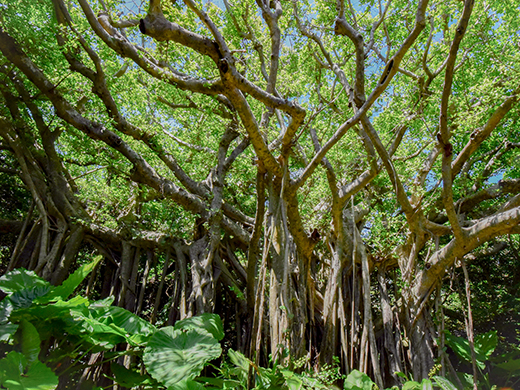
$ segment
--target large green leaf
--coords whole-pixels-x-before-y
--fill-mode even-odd
[[[13,311],[10,317],[11,322],[18,323],[25,320],[37,325],[38,333],[43,340],[53,336],[63,337],[64,331],[72,334],[76,334],[80,331],[74,331],[78,326],[74,321],[70,314],[71,308],[84,307],[89,303],[87,299],[79,296],[65,302],[59,301],[49,305],[38,305],[34,304],[29,307],[20,309]]]
[[[12,318],[19,321],[23,319],[27,319],[34,323],[38,321],[38,331],[42,337],[49,337],[55,334],[57,329],[67,333],[69,338],[78,338],[76,341],[82,340],[100,348],[94,347],[93,352],[112,348],[118,343],[124,341],[125,331],[112,326],[107,328],[110,334],[104,334],[100,335],[99,329],[95,326],[99,324],[94,320],[92,325],[89,315],[90,313],[87,306],[89,302],[86,298],[78,296],[66,301],[58,301],[54,303],[45,305],[38,305],[25,309],[19,311],[13,314]]]
[[[357,370],[353,370],[346,378],[344,384],[344,390],[372,390],[375,384],[366,374],[361,372]]]
[[[40,352],[40,346],[41,342],[39,334],[36,328],[31,323],[24,319],[20,323],[19,333],[21,338],[20,343],[22,352],[26,358],[29,365],[33,363],[38,360],[38,356]]]
[[[68,331],[75,334],[80,334],[90,342],[106,348],[111,344],[116,344],[125,340],[130,344],[135,346],[144,344],[152,335],[156,328],[136,315],[123,308],[107,306],[112,301],[102,301],[94,304],[88,308],[84,307],[71,308],[70,315],[72,319],[72,325],[68,327]]]
[[[488,360],[495,349],[497,345],[498,341],[497,331],[496,330],[490,331],[486,333],[475,336],[475,351],[477,355],[477,359],[484,362]]]
[[[468,373],[462,372],[457,372],[457,376],[464,389],[473,389],[474,381],[473,375]]]
[[[432,388],[432,382],[428,379],[422,379],[424,380],[420,383],[415,381],[409,381],[404,383],[402,390],[431,390]]]
[[[80,307],[85,307],[89,304],[88,299],[80,296],[77,296],[67,301],[58,301],[50,305],[34,305],[30,307],[20,309],[12,313],[11,320],[14,321],[20,321],[24,318],[30,321],[34,322],[35,320],[39,320],[48,322],[57,319],[62,319],[70,318],[70,310]]]
[[[116,363],[111,363],[111,370],[115,377],[116,382],[120,385],[124,387],[132,388],[140,385],[152,379],[149,376],[143,375],[135,371],[129,369],[121,365]]]
[[[167,386],[175,386],[179,381],[192,379],[199,375],[207,362],[219,357],[221,353],[221,347],[215,338],[205,330],[201,329],[175,329],[172,327],[166,327],[157,331],[150,339],[145,350],[143,359],[148,372],[157,380]]]
[[[1,301],[0,302],[0,324],[6,324],[9,322],[9,318],[13,310],[13,306],[9,298],[10,297],[6,297]]]
[[[141,344],[147,341],[151,335],[155,332],[156,328],[148,322],[138,316],[123,308],[111,306],[97,306],[95,307],[91,306],[90,310],[93,318],[102,323],[108,325],[114,325],[125,330],[132,343],[137,344]]]
[[[228,351],[228,357],[233,364],[229,369],[230,374],[236,376],[240,380],[246,384],[249,373],[249,367],[253,364],[250,360],[241,353],[230,349]]]
[[[200,383],[193,380],[183,380],[169,387],[168,388],[167,390],[203,390],[204,386]]]
[[[92,345],[91,352],[96,353],[96,352],[107,351],[112,349],[124,341],[120,336],[112,333],[99,333],[91,335],[87,333],[84,333],[78,336],[84,342]]]
[[[247,374],[252,363],[251,360],[250,360],[241,353],[230,349],[228,351],[228,356],[232,363],[238,368],[242,371]]]
[[[0,325],[0,342],[12,342],[12,338],[19,326],[18,324],[3,324],[5,325]]]
[[[458,356],[466,361],[471,362],[471,352],[468,340],[464,338],[455,336],[448,332],[446,332],[446,338],[445,336],[446,343]]]
[[[95,301],[91,303],[90,308],[93,309],[97,309],[106,308],[110,307],[113,303],[115,299],[114,296],[108,296],[107,298]]]
[[[203,315],[188,318],[178,321],[174,324],[174,329],[204,329],[210,333],[219,341],[223,339],[224,335],[223,326],[222,322],[220,318],[217,314],[207,313],[201,314]]]
[[[247,382],[233,379],[228,379],[229,375],[227,372],[224,376],[226,379],[214,377],[209,377],[199,376],[196,380],[196,382],[204,384],[206,389],[210,390],[223,389],[244,389],[243,383],[244,384]]]
[[[474,346],[477,363],[480,369],[485,369],[485,363],[491,355],[496,347],[498,339],[496,331],[491,331],[484,334],[478,335],[475,338]],[[448,332],[446,332],[446,342],[449,347],[453,349],[458,356],[468,362],[471,362],[471,351],[469,341],[465,338],[455,336]]]
[[[37,299],[37,303],[43,304],[59,300],[66,300],[90,273],[102,259],[102,255],[96,256],[92,262],[83,265],[79,268],[71,275],[59,286],[54,288],[45,295]]]
[[[50,286],[36,285],[28,288],[17,291],[5,298],[0,302],[0,323],[6,323],[8,319],[12,314],[18,310],[23,309],[30,307],[35,299],[44,295],[48,293],[51,288]]]
[[[422,390],[433,390],[433,385],[431,380],[426,378],[421,381],[420,388]]]
[[[38,360],[28,366],[27,360],[23,354],[13,351],[0,361],[0,377],[2,381],[2,386],[10,390],[51,390],[56,388],[58,384],[58,377],[44,364]]]
[[[89,311],[87,310],[72,309],[70,312],[72,317],[75,321],[78,326],[79,333],[85,333],[93,337],[105,334],[109,334],[119,336],[121,342],[122,341],[127,338],[127,332],[123,329],[114,324],[107,324],[96,319],[91,317]],[[74,329],[69,329],[69,331],[74,331]]]
[[[520,359],[512,359],[495,365],[498,367],[509,372],[520,371]]]
[[[308,389],[308,388],[313,389],[318,389],[335,390],[339,390],[339,388],[333,385],[326,385],[320,382],[317,378],[313,378],[306,375],[303,375],[301,378],[305,387],[303,388]]]
[[[289,370],[281,370],[282,375],[285,379],[286,386],[287,386],[289,390],[298,390],[302,389],[303,385],[303,383],[299,375]]]
[[[436,384],[443,390],[457,390],[456,386],[447,379],[443,377],[439,376],[433,376],[433,380],[434,379]]]
[[[413,381],[408,381],[406,382],[405,382],[402,388],[402,390],[419,390],[421,389],[421,385],[419,382]]]
[[[19,291],[31,289],[35,287],[51,287],[49,283],[35,274],[33,271],[29,271],[23,268],[19,268],[12,271],[0,277],[0,289],[9,295]]]

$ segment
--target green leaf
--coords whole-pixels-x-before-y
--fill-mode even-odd
[[[155,332],[148,342],[143,358],[146,368],[153,378],[167,386],[172,386],[183,380],[193,379],[199,375],[207,362],[219,357],[221,353],[221,347],[215,338],[205,330],[201,329],[190,329],[186,330],[169,327],[165,327]]]
[[[90,308],[98,310],[96,309],[106,308],[110,307],[113,303],[115,299],[114,296],[108,296],[107,298],[100,300],[95,301],[91,303]]]
[[[58,377],[44,364],[38,360],[33,363],[27,369],[27,361],[24,355],[20,353],[13,351],[0,361],[0,378],[2,378],[2,385],[9,390],[51,390],[56,388],[58,384]]]
[[[70,309],[76,309],[81,306],[85,307],[88,303],[88,299],[78,296],[66,301],[60,301],[56,302],[51,305],[35,305],[31,307],[20,309],[11,315],[11,321],[20,321],[24,318],[33,322],[36,320],[49,321],[56,319],[64,319],[68,317],[70,318]]]
[[[456,386],[447,379],[441,376],[433,376],[433,378],[436,384],[443,390],[457,390]]]
[[[99,306],[92,309],[91,305],[91,316],[100,322],[108,325],[113,324],[119,328],[124,329],[134,344],[141,344],[146,342],[149,338],[155,332],[156,328],[148,322],[138,316],[123,308],[111,306],[107,307]]]
[[[289,370],[281,370],[281,372],[285,379],[286,384],[289,389],[290,390],[298,390],[302,389],[303,383],[299,376],[295,373]]]
[[[11,301],[10,301],[9,297],[5,297],[1,302],[0,300],[0,324],[7,324],[9,321],[10,316],[13,310],[13,306]]]
[[[4,381],[12,379],[14,376],[18,376],[23,373],[25,367],[27,363],[26,359],[23,354],[13,351],[5,355],[7,356],[0,361],[0,384],[4,384]]]
[[[8,342],[12,341],[12,337],[15,333],[17,330],[19,326],[18,324],[3,324],[5,325],[0,325],[0,341],[7,342]]]
[[[475,344],[475,350],[477,357],[477,359],[484,362],[487,361],[496,348],[498,341],[497,330],[481,334],[476,336],[474,346]]]
[[[224,335],[223,326],[222,322],[220,318],[217,314],[207,313],[203,313],[205,314],[184,319],[176,322],[173,329],[204,329],[210,333],[219,341],[223,339]]]
[[[234,389],[236,388],[243,389],[242,384],[246,382],[233,379],[226,379],[211,377],[207,377],[199,376],[196,381],[204,384],[206,389],[208,388],[208,385],[211,385],[210,389]],[[227,374],[225,378],[228,378]]]
[[[471,362],[471,352],[468,340],[464,338],[455,336],[448,332],[446,332],[446,338],[445,336],[446,343],[459,357],[468,362]]]
[[[213,386],[217,388],[223,388],[225,383],[231,383],[229,382],[240,383],[235,381],[230,380],[226,380],[221,378],[209,377],[200,376],[196,379],[201,383],[208,384]]]
[[[20,291],[25,290],[31,289],[37,287],[46,287],[50,288],[52,286],[48,282],[36,275],[33,271],[29,271],[23,268],[19,268],[12,271],[0,277],[0,290],[2,290],[9,295]]]
[[[485,369],[485,363],[490,357],[497,345],[498,339],[496,331],[491,331],[484,334],[475,336],[474,346],[477,363],[480,369]],[[449,347],[453,349],[458,356],[468,362],[471,362],[471,351],[469,341],[464,338],[455,336],[448,332],[446,332],[446,342]]]
[[[420,389],[423,390],[431,390],[433,389],[433,385],[431,380],[426,378],[425,379],[424,378],[420,384]]]
[[[457,372],[457,376],[463,386],[464,389],[473,389],[474,379],[472,374],[461,372]]]
[[[204,386],[198,382],[197,382],[193,380],[184,380],[174,384],[176,385],[169,386],[167,390],[203,390]]]
[[[402,390],[420,390],[421,388],[421,384],[415,381],[409,381],[403,384]]]
[[[119,336],[121,341],[127,338],[127,334],[124,329],[121,328],[114,324],[106,324],[95,319],[90,317],[90,314],[87,310],[87,314],[80,310],[74,309],[70,311],[72,317],[81,328],[81,333],[85,333],[91,336],[97,336],[101,334],[111,334]]]
[[[141,385],[145,382],[150,380],[149,376],[139,374],[138,372],[129,369],[121,365],[116,363],[111,363],[111,370],[115,377],[116,382],[121,386],[130,388]]]
[[[344,390],[372,390],[375,384],[366,374],[361,372],[357,370],[353,370],[346,378],[344,384]]]
[[[253,363],[241,353],[230,349],[228,351],[228,356],[234,367],[230,367],[230,373],[235,376],[240,380],[244,382],[248,380],[247,379],[249,374],[249,368]]]
[[[76,329],[72,327],[68,329],[71,333],[80,334],[90,342],[95,344],[100,343],[99,346],[103,346],[107,343],[114,344],[124,341],[120,338],[124,338],[129,344],[135,346],[144,344],[151,336],[156,329],[155,327],[136,315],[123,308],[106,306],[112,301],[96,302],[88,308],[84,307],[79,307],[70,311],[71,318],[73,319]]]
[[[30,288],[17,291],[13,293],[9,296],[3,299],[0,303],[0,323],[6,323],[8,318],[18,310],[23,309],[30,307],[35,299],[44,295],[48,293],[51,288],[50,286],[40,286],[31,286]]]
[[[54,288],[45,295],[37,300],[37,303],[43,304],[60,300],[66,300],[82,282],[90,273],[102,259],[101,255],[95,257],[93,261],[87,264],[83,265],[79,268],[71,275],[59,286]]]
[[[520,370],[520,359],[514,359],[498,364],[496,364],[496,367],[498,367],[504,370],[511,372],[515,371]]]
[[[230,349],[228,351],[228,356],[231,361],[235,366],[243,371],[243,372],[248,373],[250,365],[253,363],[241,353]]]
[[[20,342],[22,351],[27,360],[28,364],[32,364],[34,362],[38,360],[38,356],[40,352],[40,346],[41,342],[39,334],[36,328],[31,323],[24,319],[20,323],[20,330],[19,330],[21,338]]]
[[[330,385],[326,385],[322,383],[316,378],[309,377],[304,375],[300,377],[303,382],[305,390],[309,388],[313,389],[317,389],[336,390],[341,390],[337,386],[329,384]]]

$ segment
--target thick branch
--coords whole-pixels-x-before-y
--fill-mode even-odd
[[[512,180],[502,180],[498,183],[490,187],[477,192],[459,200],[456,206],[463,213],[473,210],[481,203],[486,200],[498,198],[507,194],[511,194],[515,195],[520,193],[520,179],[514,179]]]
[[[152,0],[147,16],[139,21],[139,28],[142,33],[151,37],[159,41],[172,41],[192,49],[203,55],[208,56],[216,63],[222,56],[215,41],[198,34],[185,29],[176,23],[171,22],[164,17],[160,6],[160,2],[156,5],[152,7]]]
[[[440,119],[438,140],[444,150],[442,164],[443,192],[443,200],[446,211],[455,236],[461,241],[463,238],[463,233],[461,229],[457,214],[454,207],[452,184],[453,179],[451,166],[453,150],[453,146],[450,142],[451,135],[448,129],[448,104],[451,93],[456,59],[459,48],[466,31],[474,4],[474,0],[466,0],[462,16],[457,26],[455,36],[451,46],[448,58],[443,91],[441,102]]]
[[[281,47],[281,33],[278,24],[278,20],[282,13],[281,3],[280,0],[274,0],[273,3],[275,10],[271,12],[270,5],[264,4],[263,0],[257,0],[257,3],[262,11],[262,15],[268,26],[270,32],[271,42],[271,60],[269,74],[267,82],[267,92],[273,94],[276,88],[276,82],[278,73],[280,49]]]
[[[335,30],[336,34],[348,36],[347,37],[351,40],[355,47],[356,59],[356,67],[354,87],[354,99],[357,106],[358,107],[362,106],[365,100],[365,92],[364,88],[365,74],[365,56],[363,36],[343,19],[337,18],[335,26]]]
[[[486,242],[498,236],[505,235],[516,232],[520,223],[520,207],[518,207],[482,219],[470,228],[465,230],[464,238],[462,241],[456,238],[452,239],[447,245],[433,254],[428,261],[430,265],[429,269],[420,270],[416,275],[413,290],[415,299],[421,299],[427,295],[431,288],[439,282],[448,269],[452,267],[456,259],[460,258]]]
[[[477,129],[470,134],[470,139],[463,149],[458,155],[452,165],[452,176],[455,177],[461,170],[464,164],[469,158],[496,128],[509,111],[518,103],[520,91],[520,85],[510,97],[509,97],[496,109],[483,127]]]
[[[135,63],[152,76],[160,80],[164,80],[182,90],[189,90],[209,95],[216,95],[222,92],[222,88],[220,80],[215,81],[199,80],[178,74],[160,66],[158,61],[154,59],[147,53],[141,52],[122,35],[111,26],[108,15],[101,13],[98,20],[95,16],[87,1],[85,0],[78,0],[90,25],[96,34],[112,49],[121,56],[132,59]]]

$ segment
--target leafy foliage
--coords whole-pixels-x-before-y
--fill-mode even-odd
[[[519,86],[520,65],[518,4],[510,1],[387,1],[277,0],[144,2],[121,0],[12,0],[0,2],[0,272],[0,288],[8,296],[0,302],[0,336],[10,360],[28,372],[41,361],[75,385],[93,353],[100,355],[96,375],[128,387],[170,387],[186,389],[245,387],[296,389],[318,387],[339,378],[353,388],[374,387],[369,377],[353,369],[344,379],[338,367],[369,367],[379,387],[400,382],[386,362],[414,372],[415,381],[406,379],[408,388],[450,387],[449,383],[428,374],[439,355],[454,351],[454,365],[467,375],[471,354],[464,334],[469,332],[460,314],[468,303],[452,286],[460,259],[470,264],[480,384],[493,382],[487,371],[492,369],[508,379],[518,377],[519,271],[518,251],[520,175]],[[232,368],[220,367],[220,377],[204,383],[198,375],[225,349]],[[331,364],[336,356],[341,361],[321,368],[322,378],[293,363],[307,357],[306,368],[325,362]],[[230,348],[259,353],[255,361],[272,367],[263,369]],[[70,297],[87,275],[91,275],[85,296]],[[107,257],[79,267],[95,250]],[[269,357],[280,344],[284,352],[274,364]],[[446,352],[434,341],[446,331]],[[451,312],[447,320],[434,311],[442,305]],[[157,330],[155,323],[172,325]],[[166,374],[177,366],[179,375]]]
[[[37,359],[33,364],[27,362],[26,355],[11,350],[0,362],[0,383],[6,388],[10,390],[18,390],[22,389],[33,390],[51,390],[56,388],[58,384],[58,377],[53,373],[51,369]]]
[[[58,371],[58,367],[72,356],[74,365],[80,365],[82,357],[88,351],[108,351],[127,342],[131,349],[115,356],[111,360],[129,354],[140,356],[150,374],[142,375],[113,361],[111,366],[115,382],[131,387],[144,384],[155,388],[161,384],[178,388],[187,385],[179,383],[196,378],[208,362],[219,357],[221,353],[220,341],[223,336],[222,322],[217,315],[208,314],[179,321],[172,327],[158,329],[125,309],[111,306],[113,299],[92,302],[79,296],[68,298],[100,261],[100,256],[93,261],[82,266],[59,286],[53,287],[31,272],[21,269],[5,274],[0,281],[0,288],[9,295],[0,304],[12,308],[3,325],[1,341],[12,344],[22,352],[12,350],[0,362],[0,384],[9,389],[43,390],[56,388],[59,379],[48,366],[39,360],[41,340],[40,334],[46,339],[54,338],[59,345],[51,354],[43,353],[46,361]],[[13,305],[23,291],[29,291],[23,305]],[[66,347],[75,342],[73,352]]]
[[[498,340],[496,331],[491,331],[485,334],[476,335],[474,342],[474,347],[478,366],[483,370],[485,367],[485,362],[487,362],[497,345]],[[463,359],[468,362],[471,362],[471,352],[468,340],[464,338],[454,336],[447,332],[446,339],[447,344]]]

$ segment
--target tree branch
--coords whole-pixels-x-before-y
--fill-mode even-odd
[[[455,36],[451,46],[446,67],[445,79],[441,102],[440,119],[438,141],[444,150],[442,164],[443,192],[443,200],[446,211],[455,236],[461,241],[463,238],[463,234],[454,205],[452,186],[453,175],[451,166],[453,150],[453,146],[450,142],[451,135],[448,129],[448,104],[451,93],[456,59],[459,48],[466,31],[474,4],[474,0],[465,0],[463,13],[457,26]]]
[[[430,267],[426,269],[419,270],[414,280],[413,293],[416,299],[421,299],[426,297],[431,288],[439,282],[448,269],[452,267],[456,259],[460,258],[486,242],[498,236],[514,233],[518,233],[517,230],[520,223],[520,208],[518,206],[507,211],[502,212],[480,220],[469,229],[465,229],[463,241],[455,237],[445,246],[441,249],[433,253],[431,257],[427,260]]]

